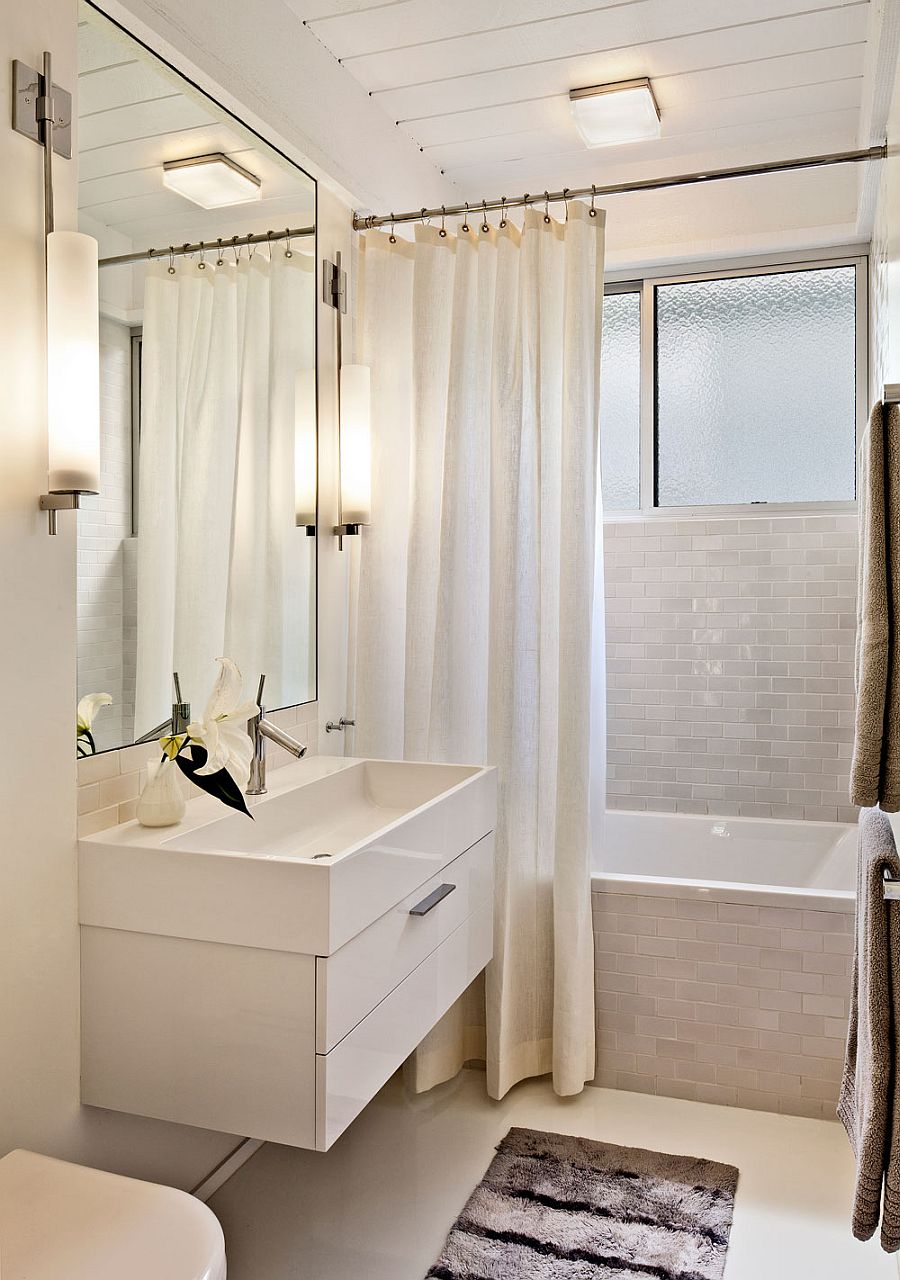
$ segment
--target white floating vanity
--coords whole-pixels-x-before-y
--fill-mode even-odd
[[[488,962],[492,952],[493,833],[496,811],[496,774],[489,768],[314,757],[273,772],[269,794],[252,803],[253,822],[204,796],[191,801],[179,826],[157,831],[129,823],[79,841],[82,960],[82,1102],[93,1105],[321,1151],[332,1144]]]

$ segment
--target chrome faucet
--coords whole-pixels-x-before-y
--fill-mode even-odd
[[[298,759],[302,758],[307,752],[307,747],[301,744],[280,729],[267,719],[265,709],[262,703],[263,690],[266,677],[263,673],[260,678],[257,694],[258,714],[249,720],[247,726],[253,749],[249,782],[246,795],[256,796],[266,794],[266,740],[269,739]]]

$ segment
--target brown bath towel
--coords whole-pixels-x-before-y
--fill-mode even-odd
[[[889,812],[900,810],[900,653],[897,648],[900,619],[900,406],[892,405],[884,412],[880,401],[874,407],[859,449],[859,561],[856,651],[856,724],[850,788],[851,802],[866,807],[877,804]]]
[[[900,1026],[900,904],[884,901],[883,872],[900,879],[900,865],[889,820],[881,810],[867,809],[860,814],[856,914],[856,931],[850,1023],[838,1111],[856,1157],[857,1167],[852,1222],[853,1235],[862,1240],[872,1237],[881,1218],[881,1245],[888,1253],[900,1249],[900,1093],[898,1089],[898,1030]]]

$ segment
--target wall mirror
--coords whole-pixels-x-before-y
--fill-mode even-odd
[[[266,704],[271,710],[316,698],[316,584],[315,181],[94,7],[82,1],[79,8],[78,173],[79,228],[100,244],[101,426],[101,495],[86,499],[77,522],[78,696],[110,695],[92,723],[97,752],[138,741],[171,715],[174,671],[179,673],[182,698],[201,712],[222,654],[238,662],[249,693],[266,672]]]

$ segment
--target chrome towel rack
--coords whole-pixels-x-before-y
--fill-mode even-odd
[[[883,389],[882,403],[886,406],[900,403],[900,383],[885,383]]]
[[[884,872],[884,899],[887,901],[893,901],[900,900],[900,879],[893,878],[886,869]]]

